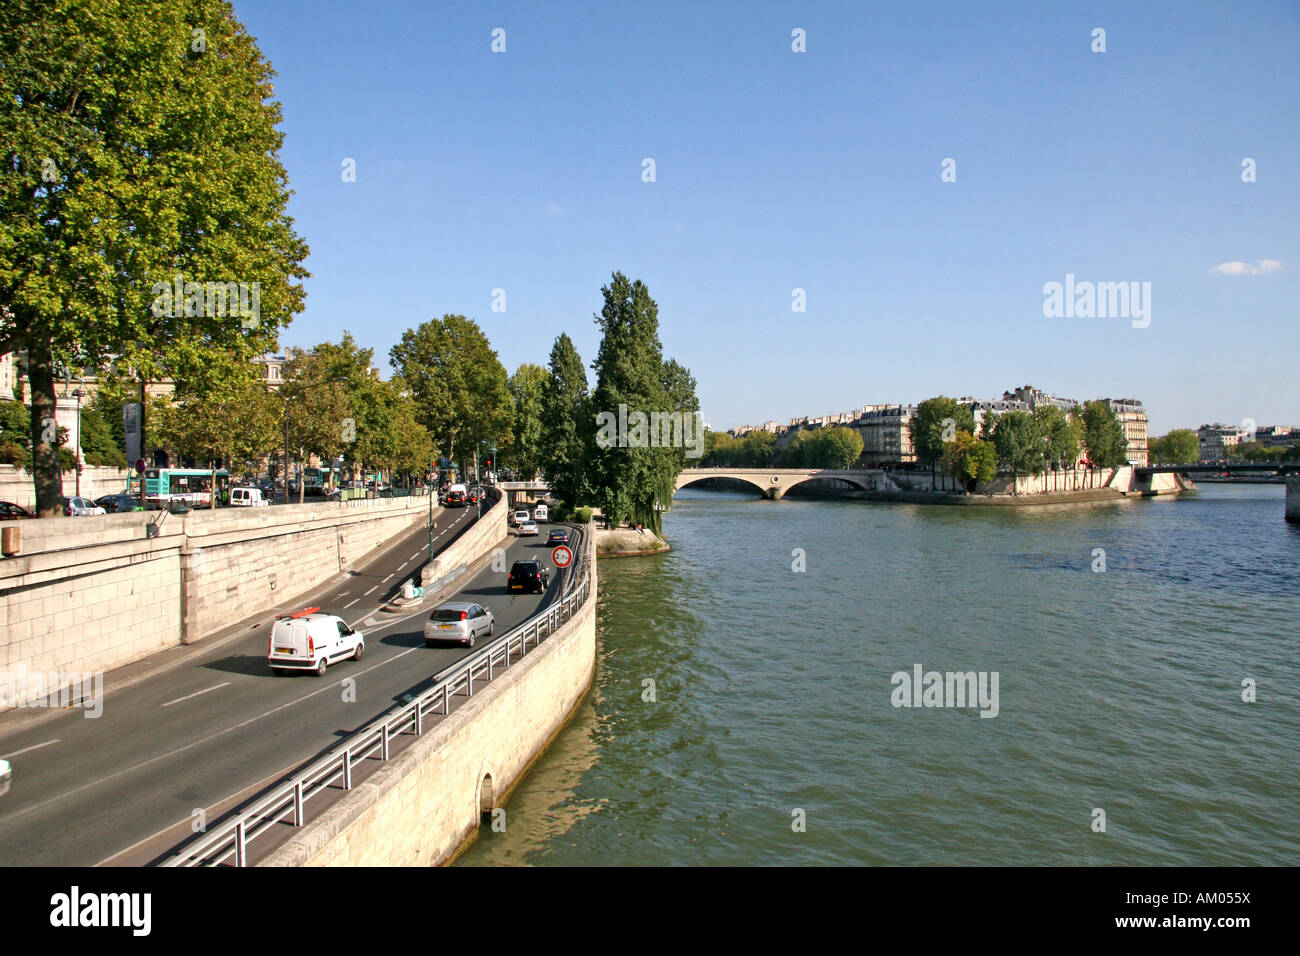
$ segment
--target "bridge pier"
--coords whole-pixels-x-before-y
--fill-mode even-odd
[[[1300,476],[1292,476],[1287,478],[1285,505],[1285,517],[1287,521],[1300,522]]]
[[[783,496],[783,490],[778,486],[776,487],[772,487],[766,490],[765,497],[770,500],[777,501],[781,500]]]

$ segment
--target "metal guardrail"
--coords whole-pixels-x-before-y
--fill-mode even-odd
[[[453,696],[473,696],[476,680],[492,680],[497,670],[508,667],[553,634],[585,604],[590,594],[590,564],[594,536],[585,536],[572,590],[562,599],[468,657],[434,675],[434,687],[343,740],[342,745],[251,804],[231,820],[223,823],[160,864],[165,867],[248,865],[248,843],[290,819],[295,828],[306,824],[306,801],[329,790],[337,781],[344,791],[351,790],[354,768],[376,754],[383,763],[390,759],[393,739],[404,734],[423,735],[426,719],[449,715]]]

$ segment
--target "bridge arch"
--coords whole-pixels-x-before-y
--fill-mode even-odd
[[[769,487],[765,487],[755,480],[748,476],[721,474],[706,474],[696,476],[692,478],[684,478],[679,476],[675,486],[674,493],[688,487],[719,478],[728,478],[743,483],[762,497],[770,497]]]

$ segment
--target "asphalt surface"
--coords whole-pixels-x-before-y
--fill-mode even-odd
[[[566,575],[553,568],[544,525],[538,537],[506,539],[506,567],[519,558],[537,558],[552,570],[546,594],[508,594],[505,572],[493,571],[490,560],[473,564],[444,596],[397,614],[379,610],[427,560],[427,529],[422,525],[401,536],[370,561],[322,586],[317,594],[293,607],[276,608],[242,622],[244,634],[189,648],[194,653],[165,670],[133,684],[105,693],[101,717],[89,719],[81,707],[67,708],[38,720],[0,720],[0,755],[13,765],[10,792],[0,797],[0,865],[138,865],[154,860],[194,835],[201,812],[206,823],[315,758],[392,707],[404,694],[430,686],[431,676],[485,645],[424,647],[423,624],[432,609],[445,601],[468,600],[483,604],[493,612],[499,637],[558,597]],[[333,663],[324,678],[309,674],[273,675],[265,659],[274,614],[306,605],[339,615],[366,634],[363,660]],[[439,550],[476,517],[476,508],[447,510],[439,520]],[[349,703],[347,681],[356,682]]]

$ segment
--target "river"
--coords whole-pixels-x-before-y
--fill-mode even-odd
[[[788,498],[774,503],[731,492],[683,490],[664,519],[671,555],[600,562],[598,669],[589,699],[506,803],[505,832],[484,831],[458,865],[937,865],[1297,865],[1300,856],[1300,527],[1284,522],[1282,486],[1207,484],[1197,496],[1037,508],[964,508]],[[895,707],[895,674],[916,668],[998,674],[996,708]],[[1243,681],[1253,681],[1255,701],[1243,701]]]

